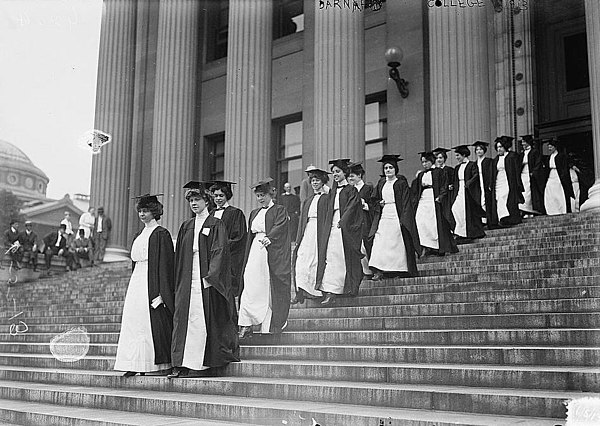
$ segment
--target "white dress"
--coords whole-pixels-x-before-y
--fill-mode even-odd
[[[124,303],[121,326],[114,369],[121,371],[148,372],[170,369],[171,363],[155,365],[154,345],[150,320],[150,304],[148,298],[148,245],[150,236],[157,226],[157,222],[153,220],[144,228],[139,236],[134,240],[131,251],[131,258],[136,264],[129,283]]]
[[[530,149],[526,149],[524,152],[522,164],[521,179],[523,184],[524,190],[523,192],[524,202],[519,204],[519,210],[530,213],[535,213],[535,210],[533,209],[531,195],[531,186],[529,170],[528,161],[528,154],[530,153]]]
[[[371,258],[369,264],[370,267],[389,272],[401,272],[408,271],[408,265],[407,254],[401,230],[400,222],[397,212],[393,186],[397,178],[386,181],[382,189],[382,197],[384,202],[377,230],[374,238]]]
[[[194,226],[192,273],[187,329],[183,354],[182,367],[197,370],[203,370],[208,368],[203,365],[206,347],[207,336],[207,332],[202,289],[207,286],[202,280],[200,268],[198,239],[204,223],[209,214],[207,209],[206,209],[196,216]]]
[[[318,260],[317,229],[317,206],[322,194],[315,194],[308,209],[308,218],[303,237],[297,252],[297,257],[295,267],[295,280],[297,288],[301,289],[314,296],[322,296],[321,291],[315,289]]]
[[[266,229],[265,218],[267,209],[261,208],[251,224],[250,229],[254,236],[249,253],[244,272],[244,288],[240,298],[240,306],[238,324],[240,326],[248,326],[261,324],[261,333],[269,333],[271,320],[272,316],[270,274],[268,262],[268,253],[266,248],[260,242],[266,235]],[[269,208],[274,204],[271,203]]]
[[[477,159],[477,163],[479,175],[480,193],[481,191],[480,203],[483,210],[486,211],[485,193],[485,189],[483,173],[482,166],[484,158],[485,157],[482,157]],[[481,219],[485,221],[485,217]]]
[[[452,211],[456,224],[454,231],[455,234],[461,237],[467,237],[466,205],[466,195],[465,191],[466,189],[464,176],[467,163],[466,162],[458,165],[458,184],[459,184],[457,196],[452,206]]]
[[[555,215],[567,213],[567,208],[565,194],[556,168],[555,159],[557,154],[556,152],[550,155],[549,163],[550,171],[544,194],[544,202],[547,214],[548,215]]]
[[[580,200],[580,191],[579,178],[577,172],[573,168],[569,168],[570,176],[575,197],[576,198],[570,198],[571,204],[571,212],[580,212],[579,198]]]
[[[341,229],[337,225],[340,220],[339,201],[339,194],[344,187],[338,187],[335,197],[333,217],[328,242],[326,254],[326,264],[320,288],[322,291],[335,294],[343,294],[346,274],[346,267],[344,249]]]
[[[507,207],[507,203],[509,194],[509,187],[507,175],[505,169],[505,156],[499,156],[497,166],[497,173],[495,189],[496,194],[497,214],[498,220],[499,220],[510,215]]]
[[[421,185],[425,187],[422,191],[418,204],[415,218],[420,241],[422,246],[433,249],[439,249],[439,238],[438,234],[436,213],[434,196],[434,192],[432,186],[432,172],[425,172],[422,178]]]

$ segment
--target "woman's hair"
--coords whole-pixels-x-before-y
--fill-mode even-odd
[[[455,151],[464,157],[466,157],[470,156],[471,153],[469,148],[465,146],[463,148],[462,146],[460,147],[455,149]]]
[[[225,196],[227,200],[231,199],[233,195],[232,191],[229,185],[227,184],[215,183],[210,187],[210,191],[214,193],[214,191],[219,190],[221,190]]]
[[[339,163],[331,165],[330,169],[332,172],[334,167],[338,167],[343,172],[345,177],[347,178],[350,172],[350,168],[348,164],[342,164]]]
[[[267,194],[273,197],[274,195],[275,188],[270,184],[272,183],[267,183],[260,185],[255,188],[254,191],[255,194],[260,193]]]
[[[437,155],[442,155],[444,159],[444,161],[447,161],[448,157],[446,152],[444,151],[438,151],[434,152],[434,154],[437,159]]]
[[[136,209],[138,212],[142,209],[147,209],[152,215],[155,220],[159,220],[163,214],[163,206],[160,202],[156,201],[147,201],[141,200],[136,203]]]
[[[432,153],[425,153],[421,155],[421,160],[426,159],[424,160],[429,161],[432,163],[436,162],[435,161],[435,155]]]
[[[486,153],[488,148],[487,147],[487,146],[481,144],[477,144],[476,146],[475,144],[475,150],[478,146],[479,147],[484,150],[482,151],[485,153]]]
[[[322,183],[325,184],[329,181],[329,178],[327,173],[319,172],[309,172],[308,176],[309,180],[309,182],[314,178],[320,179]]]
[[[205,192],[204,190],[198,189],[187,189],[185,195],[185,199],[189,202],[192,197],[198,197],[203,199],[207,205],[211,202],[211,200],[210,195]]]
[[[382,172],[385,168],[385,165],[388,164],[392,165],[395,171],[396,176],[399,172],[399,167],[397,162],[387,161],[386,161],[382,163]]]
[[[498,150],[498,144],[499,144],[506,150],[507,150],[504,143],[500,140],[498,140],[494,143],[494,147],[497,152]]]

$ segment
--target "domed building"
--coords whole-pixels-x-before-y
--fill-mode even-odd
[[[43,171],[34,165],[27,155],[16,146],[4,140],[0,140],[0,189],[9,190],[20,199],[25,202],[36,200],[46,200],[46,191],[49,179]]]

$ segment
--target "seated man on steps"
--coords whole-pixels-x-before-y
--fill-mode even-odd
[[[31,221],[25,221],[25,230],[19,234],[19,240],[23,249],[23,254],[25,261],[26,266],[30,264],[32,265],[33,271],[37,271],[37,260],[38,250],[37,239],[37,235],[32,229],[33,225]]]
[[[51,265],[51,260],[54,255],[58,255],[64,257],[66,260],[66,272],[73,270],[73,254],[68,249],[67,244],[66,225],[61,223],[57,231],[54,231],[46,235],[43,240],[45,245],[45,262],[47,271],[47,275],[51,275],[50,269]]]
[[[90,261],[90,265],[94,267],[94,260],[93,249],[92,244],[90,239],[85,237],[85,232],[84,228],[79,228],[78,233],[78,238],[74,239],[71,244],[72,249],[75,263],[77,268],[82,268],[81,259],[84,259]]]

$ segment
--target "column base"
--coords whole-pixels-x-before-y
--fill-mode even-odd
[[[105,263],[128,261],[130,260],[130,254],[128,250],[122,248],[114,247],[108,247],[106,249],[103,261]]]
[[[596,180],[594,184],[589,190],[588,194],[589,196],[587,200],[580,206],[580,211],[585,211],[597,209],[600,209],[600,180]]]

